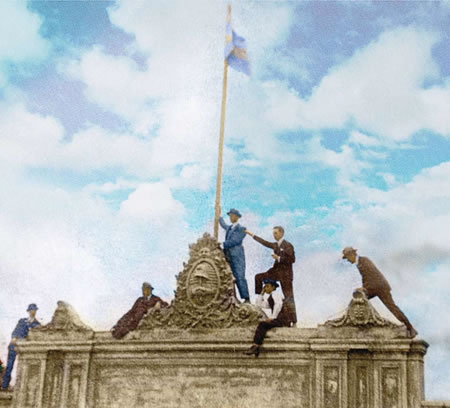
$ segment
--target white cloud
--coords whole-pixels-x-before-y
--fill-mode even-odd
[[[0,105],[0,153],[1,161],[13,165],[26,165],[35,166],[44,165],[50,161],[57,151],[58,143],[60,143],[64,135],[64,130],[61,124],[56,120],[49,116],[45,116],[28,112],[23,104],[11,104],[7,101]]]
[[[16,2],[6,1],[0,2],[0,36],[3,40],[0,44],[0,60],[7,60],[13,62],[21,62],[44,56],[48,51],[48,43],[40,36],[39,31],[42,24],[42,20],[39,15],[28,10],[25,2],[21,1]]]
[[[445,135],[449,135],[450,123],[447,113],[450,109],[450,88],[448,84],[424,88],[425,81],[438,79],[439,70],[432,56],[432,48],[439,40],[438,35],[413,27],[404,27],[382,33],[379,38],[364,48],[355,52],[353,56],[341,64],[331,69],[327,75],[322,79],[309,98],[303,99],[290,89],[281,85],[266,87],[267,95],[270,100],[270,107],[265,115],[277,126],[286,129],[293,129],[301,127],[312,129],[329,128],[342,128],[351,122],[355,126],[383,139],[398,141],[406,140],[421,129],[430,129]]]
[[[178,201],[174,199],[170,190],[167,186],[161,183],[155,183],[153,184],[148,183],[140,184],[128,197],[128,199],[122,202],[120,208],[120,213],[124,215],[137,218],[146,221],[150,221],[154,224],[163,226],[169,219],[176,219],[182,217],[184,212],[184,206]]]
[[[375,138],[367,135],[359,131],[352,131],[349,138],[348,142],[351,143],[358,145],[365,146],[377,146],[381,143]]]
[[[0,4],[0,37],[2,40],[0,43],[0,87],[5,86],[7,79],[7,68],[5,63],[15,63],[34,62],[46,56],[49,50],[49,43],[40,35],[39,31],[42,24],[42,20],[39,15],[28,10],[26,2],[22,1],[2,1]]]

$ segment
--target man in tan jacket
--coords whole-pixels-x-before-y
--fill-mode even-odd
[[[351,247],[347,247],[343,249],[343,259],[345,259],[351,263],[356,265],[362,277],[363,288],[367,295],[368,299],[370,299],[376,296],[380,299],[392,314],[401,322],[405,324],[408,333],[408,337],[414,338],[418,333],[405,315],[395,303],[391,294],[391,288],[385,277],[383,275],[369,258],[357,255],[357,250]]]

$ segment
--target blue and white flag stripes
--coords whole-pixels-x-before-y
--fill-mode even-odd
[[[246,40],[242,37],[238,36],[232,29],[230,21],[226,26],[226,38],[224,54],[224,58],[228,61],[228,65],[233,68],[250,76],[250,67],[247,55],[246,48]]]

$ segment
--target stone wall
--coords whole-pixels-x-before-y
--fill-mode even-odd
[[[13,392],[9,391],[0,391],[0,408],[12,407]]]
[[[195,332],[168,330],[134,333],[134,337],[118,341],[113,339],[110,333],[101,332],[78,339],[65,338],[62,332],[48,338],[48,332],[20,344],[20,364],[13,406],[17,408],[62,407],[161,407],[210,407],[243,408],[247,407],[298,408],[366,408],[377,407],[420,408],[424,399],[423,380],[423,359],[427,346],[424,341],[403,339],[399,328],[377,328],[365,330],[323,327],[315,329],[281,328],[270,335],[259,358],[245,356],[243,352],[251,343],[253,329],[224,329]]]

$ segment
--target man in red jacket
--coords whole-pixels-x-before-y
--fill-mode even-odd
[[[137,299],[133,306],[115,325],[112,330],[112,334],[114,338],[119,339],[123,337],[131,331],[136,329],[141,319],[142,319],[149,309],[154,308],[158,309],[162,307],[167,307],[169,304],[157,296],[152,294],[153,288],[148,282],[144,282],[142,286],[142,296]]]
[[[261,273],[255,275],[255,293],[259,295],[263,287],[263,280],[270,279],[280,282],[285,299],[284,303],[286,314],[289,318],[291,326],[295,325],[297,321],[296,311],[293,290],[293,268],[292,266],[295,261],[295,253],[293,245],[284,239],[284,228],[276,225],[273,229],[273,236],[276,242],[268,242],[247,230],[245,232],[254,238],[258,242],[264,246],[273,250],[272,257],[274,260],[274,265],[268,271]]]
[[[368,299],[370,299],[377,296],[399,321],[405,324],[408,333],[408,337],[414,338],[418,333],[405,315],[395,303],[391,294],[391,288],[385,277],[383,275],[369,258],[357,255],[357,250],[351,247],[347,247],[342,250],[343,258],[351,263],[356,265],[362,277],[363,288],[367,295]]]

